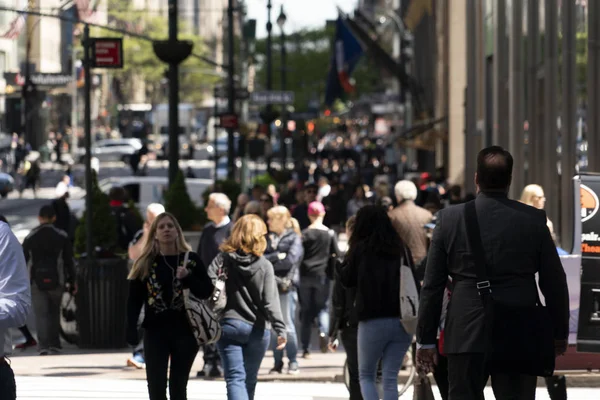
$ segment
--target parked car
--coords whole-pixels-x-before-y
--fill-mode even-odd
[[[10,192],[14,190],[14,180],[12,176],[6,173],[0,173],[0,195],[2,198],[6,198]]]
[[[100,162],[109,161],[121,161],[128,164],[132,155],[136,154],[142,147],[142,140],[135,138],[123,138],[121,139],[106,139],[97,141],[92,147],[92,156],[97,158]],[[84,162],[85,148],[78,148],[79,162]]]
[[[112,177],[101,180],[98,184],[101,191],[108,194],[113,187],[123,187],[127,192],[129,196],[135,203],[139,210],[143,212],[148,205],[155,202],[164,204],[163,194],[168,186],[168,177],[152,176],[145,177],[135,176],[127,176],[123,177]],[[193,202],[199,207],[203,205],[202,194],[213,182],[212,180],[204,179],[187,178],[186,183],[188,192]],[[79,217],[83,216],[85,205],[85,199],[83,195],[82,197],[69,199],[69,205],[72,211]]]

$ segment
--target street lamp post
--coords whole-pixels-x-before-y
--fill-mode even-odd
[[[267,32],[267,82],[266,80],[267,91],[272,91],[272,32],[271,13],[272,5],[271,0],[268,0],[267,7],[267,22],[266,26]],[[269,143],[271,145],[271,138],[272,108],[272,104],[266,104],[266,111],[267,135]],[[269,156],[267,160],[267,168],[270,173],[271,170],[271,156]]]
[[[281,6],[280,13],[277,19],[277,23],[281,31],[281,90],[286,91],[286,58],[285,35],[284,26],[287,19],[282,4]],[[287,118],[285,106],[284,107],[281,120],[282,120],[282,124],[280,134],[281,139],[280,143],[281,157],[281,167],[282,171],[286,171],[287,155],[286,137],[287,125]]]

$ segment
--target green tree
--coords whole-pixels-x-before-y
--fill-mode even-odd
[[[319,106],[323,104],[332,54],[332,40],[335,33],[333,29],[324,27],[320,29],[302,30],[286,36],[286,84],[286,89],[295,92],[295,100],[294,107],[296,111],[301,112],[308,111],[310,102],[316,102]],[[363,56],[352,76],[355,82],[356,90],[347,100],[351,100],[357,98],[364,93],[372,92],[381,86],[381,70],[367,57]],[[266,88],[267,69],[266,64],[266,38],[256,41],[256,47],[254,58],[257,68],[256,74],[257,90]],[[281,43],[279,35],[274,34],[273,39],[272,51],[273,79],[273,90],[279,90],[281,86]]]
[[[123,46],[124,68],[113,71],[113,75],[121,83],[121,90],[126,102],[132,98],[134,85],[140,82],[144,82],[147,96],[150,102],[155,103],[166,101],[165,73],[168,69],[167,65],[157,58],[153,51],[152,42],[143,39],[132,37],[124,37]],[[129,31],[149,36],[154,39],[161,40],[168,38],[168,22],[166,17],[159,14],[154,10],[134,9],[131,2],[125,2],[121,0],[108,0],[108,24]],[[215,68],[197,58],[192,56],[180,65],[180,98],[182,102],[196,103],[202,100],[203,89],[210,89],[218,78],[208,73]],[[202,55],[206,50],[200,37],[183,33],[179,33],[179,40],[191,40],[194,44],[193,53]],[[92,32],[93,36],[122,36],[119,34],[109,32],[96,28]],[[185,32],[185,24],[179,23],[180,32]]]

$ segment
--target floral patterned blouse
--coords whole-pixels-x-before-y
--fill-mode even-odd
[[[138,279],[130,281],[130,290],[128,302],[128,329],[137,329],[137,324],[142,306],[146,307],[143,325],[145,328],[186,321],[183,290],[189,288],[194,295],[200,298],[208,298],[213,290],[213,285],[204,268],[200,266],[199,255],[190,251],[186,267],[190,270],[190,274],[182,280],[176,277],[177,268],[183,265],[185,254],[163,256],[159,255],[155,258],[150,268],[148,277],[143,280]]]

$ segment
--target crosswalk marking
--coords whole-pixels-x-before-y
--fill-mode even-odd
[[[18,400],[60,399],[64,400],[85,399],[104,400],[148,399],[147,389],[145,380],[95,379],[76,377],[78,372],[74,372],[73,377],[25,377],[21,376],[16,378],[18,395]],[[348,396],[345,385],[337,383],[270,383],[258,382],[255,400],[279,400],[283,399],[298,400],[346,400]],[[190,380],[188,387],[188,400],[227,400],[226,389],[224,381],[212,381]],[[600,388],[568,388],[568,400],[586,400],[600,397]],[[551,400],[546,389],[539,387],[536,396],[536,400]],[[412,387],[400,398],[409,400],[413,398]],[[492,390],[489,386],[485,392],[486,400],[494,399]],[[436,400],[442,399],[434,386],[433,390]]]

